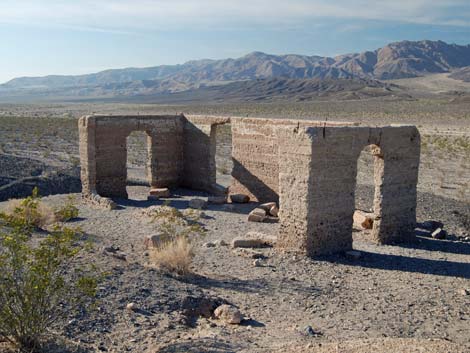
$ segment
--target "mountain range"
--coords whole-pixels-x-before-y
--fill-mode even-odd
[[[72,76],[19,77],[0,85],[0,96],[75,97],[121,97],[167,95],[178,92],[194,92],[199,89],[213,93],[217,91],[229,95],[234,93],[230,89],[255,91],[255,87],[262,85],[265,94],[280,94],[276,87],[282,87],[285,93],[287,84],[293,89],[302,91],[302,87],[311,92],[314,88],[322,90],[318,82],[322,80],[335,87],[334,79],[343,85],[351,80],[356,81],[360,86],[369,85],[387,94],[392,91],[386,84],[379,84],[376,80],[386,80],[419,77],[435,73],[451,73],[450,78],[469,81],[470,71],[470,45],[447,44],[443,41],[404,41],[392,43],[376,50],[330,57],[298,55],[272,55],[260,52],[254,52],[237,59],[205,60],[190,61],[179,65],[166,65],[144,68],[131,68],[107,70],[92,74]],[[223,89],[219,86],[229,84]]]

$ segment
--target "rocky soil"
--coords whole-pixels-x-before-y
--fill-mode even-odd
[[[410,243],[393,246],[379,246],[368,241],[367,231],[354,232],[354,248],[360,251],[360,258],[337,255],[313,260],[278,251],[270,247],[253,250],[233,249],[228,245],[207,245],[223,239],[229,245],[233,238],[244,235],[249,231],[258,231],[271,235],[277,234],[278,223],[248,223],[247,214],[256,204],[233,205],[233,209],[223,205],[210,205],[201,220],[207,230],[207,234],[195,240],[196,257],[192,267],[192,274],[186,277],[172,276],[150,266],[143,239],[158,231],[157,226],[142,215],[143,209],[163,201],[146,201],[147,188],[142,186],[128,187],[131,200],[116,200],[121,207],[112,211],[97,209],[85,203],[79,202],[80,218],[73,224],[81,227],[94,242],[94,251],[81,261],[94,263],[107,274],[99,286],[98,310],[69,318],[67,326],[54,328],[68,341],[69,350],[123,352],[376,352],[398,351],[403,352],[466,352],[470,350],[470,243],[463,238],[469,233],[468,220],[462,222],[458,215],[469,216],[470,205],[424,193],[419,194],[418,221],[433,219],[442,221],[451,236],[446,240],[434,240],[422,232]],[[212,318],[199,317],[211,306],[227,302],[238,307],[245,317],[240,325],[229,325]],[[187,208],[189,199],[206,195],[185,190],[176,190],[170,204],[180,209]],[[118,247],[126,256],[126,260],[118,259],[100,250],[110,246]],[[65,195],[45,197],[45,203],[59,205],[67,200]],[[365,187],[358,190],[359,200],[370,200],[373,189]],[[132,311],[125,309],[128,303],[135,303],[138,310]]]
[[[68,105],[32,106],[0,105],[0,196],[7,185],[9,192],[4,198],[29,194],[34,183],[40,183],[41,194],[79,192],[78,174],[76,117],[93,111],[108,112],[175,113],[180,110],[211,114],[298,117],[320,116],[340,120],[356,120],[369,123],[404,122],[418,124],[422,137],[422,153],[418,199],[418,223],[430,220],[442,222],[448,234],[444,240],[431,239],[428,232],[417,229],[415,238],[408,243],[392,246],[379,246],[370,242],[367,231],[354,231],[354,248],[360,252],[359,257],[342,254],[312,260],[279,251],[270,247],[253,250],[232,249],[229,245],[217,245],[221,239],[230,244],[232,239],[253,230],[276,236],[279,225],[275,222],[263,223],[247,222],[247,215],[257,204],[236,205],[232,208],[222,205],[210,205],[201,221],[207,230],[206,234],[194,240],[196,256],[189,276],[182,277],[166,273],[151,265],[144,246],[145,237],[158,232],[158,226],[142,215],[143,210],[162,201],[146,202],[148,189],[145,185],[145,136],[131,136],[128,141],[129,200],[115,200],[122,207],[112,211],[101,209],[81,201],[79,194],[75,194],[81,217],[69,225],[82,227],[94,244],[94,250],[79,260],[94,264],[105,276],[99,285],[97,310],[68,318],[66,326],[58,323],[54,328],[60,344],[50,352],[309,352],[361,353],[366,352],[470,352],[470,143],[468,105],[451,106],[446,103],[382,103],[378,105],[352,102],[346,104],[207,106],[184,107],[140,105]],[[372,159],[365,152],[358,162],[357,208],[369,210],[372,203]],[[217,166],[219,183],[226,185],[230,182],[230,130],[223,129],[218,132]],[[223,303],[235,305],[246,318],[239,325],[230,325],[208,316],[213,307]],[[187,208],[189,199],[208,195],[185,190],[175,190],[170,205],[180,209]],[[52,206],[63,204],[69,195],[45,196],[44,201]],[[111,246],[119,248],[125,255],[125,260],[114,257],[101,249]],[[129,303],[134,303],[135,310],[125,309]]]

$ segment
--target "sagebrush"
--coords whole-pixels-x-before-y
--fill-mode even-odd
[[[78,230],[57,225],[45,235],[34,234],[37,224],[37,195],[33,195],[18,206],[13,214],[0,213],[0,337],[11,343],[21,351],[32,352],[40,350],[49,333],[50,328],[78,309],[86,307],[91,303],[90,299],[94,297],[97,279],[94,275],[90,275],[92,269],[86,269],[78,265],[74,261],[80,253],[86,249],[87,245],[82,239],[82,233]]]

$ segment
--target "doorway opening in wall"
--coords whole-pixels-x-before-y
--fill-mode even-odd
[[[216,132],[215,136],[216,138],[216,150],[215,154],[216,172],[216,183],[224,188],[228,188],[230,186],[232,179],[232,175],[231,177],[233,167],[232,154],[232,135],[231,124],[223,124],[215,126]]]
[[[375,174],[379,166],[377,165],[380,152],[380,148],[376,145],[367,145],[361,152],[357,162],[357,169],[355,193],[355,210],[353,218],[353,248],[360,247],[360,242],[373,242],[373,237],[372,230],[376,216],[374,206],[374,202],[376,190]]]
[[[140,193],[145,193],[145,198],[148,192],[149,181],[148,160],[149,156],[148,147],[148,134],[144,131],[134,131],[128,135],[126,143],[127,145],[127,191],[130,199],[137,199]],[[144,186],[148,188],[143,188]]]

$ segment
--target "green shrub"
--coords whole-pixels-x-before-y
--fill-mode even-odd
[[[74,197],[69,195],[68,200],[65,204],[65,205],[60,208],[55,210],[54,215],[55,213],[56,220],[63,222],[66,222],[73,219],[78,217],[79,216],[79,212],[78,208],[74,205],[75,201]]]
[[[0,212],[0,337],[10,342],[21,351],[34,352],[40,350],[47,337],[52,324],[66,319],[67,315],[90,304],[95,292],[97,281],[96,277],[88,275],[84,268],[75,265],[73,259],[86,248],[80,240],[81,234],[76,230],[57,226],[45,236],[32,237],[33,225],[22,209],[12,216]],[[36,199],[34,195],[24,203],[33,214],[36,207]]]

